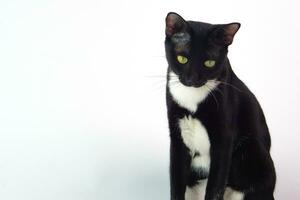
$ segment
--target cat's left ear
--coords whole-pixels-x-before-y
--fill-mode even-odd
[[[166,36],[170,37],[174,35],[175,33],[184,32],[187,30],[187,23],[179,14],[172,12],[171,12],[167,14],[166,21],[166,28],[165,33],[166,31]]]
[[[217,29],[215,30],[214,31],[215,34],[213,34],[215,38],[214,39],[220,44],[227,46],[231,45],[233,41],[233,39],[235,35],[239,29],[241,25],[240,23],[235,23],[237,22],[223,25],[218,25]]]

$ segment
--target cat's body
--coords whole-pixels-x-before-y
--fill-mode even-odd
[[[219,25],[213,25],[197,22],[187,22],[175,13],[169,13],[166,20],[166,39],[165,43],[167,59],[169,64],[167,80],[167,104],[171,143],[171,162],[170,167],[171,189],[171,200],[217,200],[221,199],[228,200],[272,200],[276,177],[273,163],[269,153],[271,143],[268,129],[263,112],[256,98],[245,85],[232,71],[227,55],[227,48],[232,42],[233,37],[239,28],[239,24]]]

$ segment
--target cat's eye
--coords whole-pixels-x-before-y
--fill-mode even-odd
[[[177,61],[181,64],[186,64],[188,62],[188,58],[184,56],[180,55],[177,55]]]
[[[209,68],[210,68],[214,67],[216,62],[214,61],[216,60],[206,60],[204,63],[205,66]]]

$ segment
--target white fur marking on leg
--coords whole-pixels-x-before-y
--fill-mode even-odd
[[[203,180],[200,180],[198,184],[192,187],[191,188],[187,186],[186,189],[185,196],[185,200],[204,200],[206,187],[207,183],[207,179]]]
[[[244,195],[243,193],[232,189],[233,188],[227,187],[224,194],[224,200],[242,200],[244,199]]]

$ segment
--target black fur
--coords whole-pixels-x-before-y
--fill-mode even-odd
[[[214,25],[200,22],[186,21],[176,13],[169,13],[166,19],[166,33],[165,46],[168,65],[168,73],[172,71],[178,75],[181,83],[187,86],[198,87],[205,84],[207,80],[214,79],[222,81],[213,92],[213,95],[209,95],[205,100],[199,104],[196,112],[192,113],[175,102],[167,85],[167,107],[171,142],[170,153],[171,200],[184,200],[185,187],[194,185],[198,179],[208,178],[205,200],[219,200],[223,199],[224,190],[226,186],[245,193],[245,200],[274,200],[273,194],[276,180],[274,165],[269,152],[271,144],[270,136],[263,112],[256,98],[241,80],[234,73],[227,58],[228,46],[233,42],[233,37],[240,25],[236,23],[224,25]],[[178,120],[188,114],[200,120],[207,130],[211,146],[210,152],[211,163],[209,172],[195,170],[190,168],[191,157],[188,149],[183,142],[178,124]],[[208,69],[203,66],[204,60],[213,58],[216,62],[216,66],[212,69]],[[189,58],[189,62],[184,65],[177,63],[176,54],[182,54]],[[181,33],[182,38],[178,40],[175,33]]]

